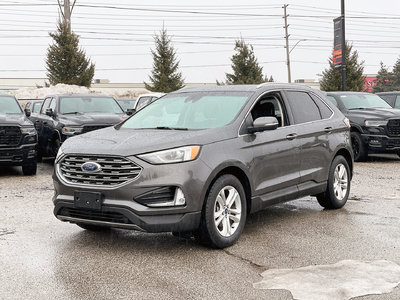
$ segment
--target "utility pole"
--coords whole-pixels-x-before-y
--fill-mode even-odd
[[[63,18],[63,22],[67,25],[68,30],[71,32],[71,18],[72,12],[76,2],[76,0],[73,1],[72,7],[70,4],[70,0],[64,0],[63,7],[62,6],[60,0],[57,0],[60,10],[61,13]]]
[[[283,15],[285,25],[284,28],[285,28],[285,32],[286,46],[285,45],[286,51],[287,62],[288,76],[288,83],[291,83],[291,78],[290,61],[289,42],[289,38],[288,29],[287,18],[288,16],[286,10],[288,4],[284,4],[283,8],[284,10],[284,17]]]
[[[341,69],[342,79],[342,90],[345,91],[346,91],[346,48],[345,29],[345,5],[344,0],[341,0],[341,8],[342,28],[342,65]]]

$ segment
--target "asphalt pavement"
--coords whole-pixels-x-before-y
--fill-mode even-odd
[[[0,299],[239,299],[293,299],[291,291],[283,289],[258,289],[253,285],[262,280],[262,272],[273,269],[290,269],[310,266],[331,265],[347,260],[373,261],[384,260],[400,265],[400,159],[394,155],[373,156],[367,163],[356,163],[349,202],[340,210],[322,210],[315,198],[309,197],[272,207],[249,217],[243,233],[237,244],[224,250],[217,250],[204,247],[191,240],[177,238],[168,233],[156,234],[119,230],[100,233],[87,232],[75,225],[61,222],[52,215],[52,162],[40,162],[37,175],[24,177],[20,168],[0,168]],[[355,299],[400,299],[400,285],[389,293],[363,296]],[[334,276],[339,277],[341,273],[339,268]]]

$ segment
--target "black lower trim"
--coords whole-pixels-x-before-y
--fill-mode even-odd
[[[24,146],[16,148],[0,148],[0,165],[3,166],[18,166],[31,164],[36,162],[36,147],[35,145],[26,145],[28,146]],[[35,150],[34,152],[31,152],[31,150]]]
[[[73,203],[65,202],[58,202],[53,210],[56,217],[63,221],[68,221],[72,223],[79,223],[78,220],[88,223],[95,223],[104,226],[125,228],[128,229],[141,229],[148,232],[175,232],[192,231],[198,228],[200,223],[201,212],[194,212],[182,214],[159,215],[149,216],[140,216],[129,209],[124,207],[104,206],[99,211],[74,208]]]

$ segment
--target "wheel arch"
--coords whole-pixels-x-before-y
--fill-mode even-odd
[[[237,163],[225,163],[217,168],[210,176],[208,182],[207,180],[206,188],[203,193],[203,200],[206,197],[215,181],[220,177],[224,175],[229,174],[235,176],[241,183],[244,189],[246,198],[247,213],[251,212],[251,203],[252,187],[247,173],[241,165]],[[203,207],[204,207],[205,202],[204,200]]]
[[[332,160],[332,162],[336,157],[340,155],[343,156],[346,160],[349,166],[350,170],[350,175],[352,179],[353,175],[353,170],[354,166],[353,159],[352,155],[348,149],[344,148],[341,148],[337,150]]]

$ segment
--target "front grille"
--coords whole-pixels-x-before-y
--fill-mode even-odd
[[[93,125],[89,126],[84,126],[82,132],[82,133],[86,133],[92,131],[101,129],[112,126],[110,125]]]
[[[155,203],[164,202],[170,202],[174,200],[176,187],[169,186],[171,187],[165,187],[156,189],[152,191],[139,196],[134,199],[135,201],[140,203],[144,205]]]
[[[22,135],[21,132],[20,128],[17,126],[1,126],[0,129],[0,146],[18,146],[20,143]]]
[[[58,167],[61,175],[66,182],[94,186],[108,186],[110,187],[119,185],[125,183],[138,177],[141,170],[141,168],[133,162],[123,157],[115,156],[76,155],[68,155],[60,161]],[[96,172],[91,172],[83,171],[81,167],[85,162],[93,162],[100,165],[100,170]]]
[[[389,120],[387,125],[388,135],[391,136],[400,136],[400,119],[396,119],[394,120]]]
[[[63,216],[88,220],[96,221],[109,222],[123,224],[132,224],[127,217],[120,213],[116,212],[111,212],[99,211],[83,209],[70,208],[64,207],[58,213],[58,215]]]

